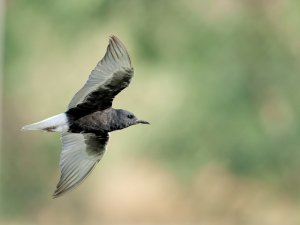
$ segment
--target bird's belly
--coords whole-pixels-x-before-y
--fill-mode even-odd
[[[110,120],[108,116],[107,115],[110,110],[110,109],[102,111],[97,111],[73,121],[70,125],[69,132],[76,133],[106,133],[110,131]]]

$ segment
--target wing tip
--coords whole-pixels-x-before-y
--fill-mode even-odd
[[[63,188],[62,190],[57,184],[57,186],[55,190],[52,195],[53,200],[54,199],[59,197],[65,193],[66,192]]]
[[[54,192],[51,197],[53,198],[51,199],[55,199],[59,197],[59,195],[55,194]]]
[[[123,43],[114,35],[110,35],[109,38],[109,44],[112,45],[110,44],[115,45],[121,45],[123,47],[121,43]]]
[[[62,185],[58,186],[60,185],[58,184],[53,194],[52,193],[52,198],[54,199],[59,197],[70,191],[76,187],[77,185],[69,187],[62,187]]]
[[[128,52],[127,49],[120,39],[115,35],[110,35],[109,38],[109,44],[108,48],[109,50],[110,46],[116,46],[119,50],[120,51],[124,53],[120,53],[124,55],[125,54],[128,58],[129,64],[131,68],[131,60]]]
[[[55,199],[61,196],[61,193],[60,193],[55,190],[55,191],[52,195],[52,199]]]
[[[112,35],[109,36],[110,41],[111,40],[120,42],[120,41],[117,37],[117,36],[112,34]]]

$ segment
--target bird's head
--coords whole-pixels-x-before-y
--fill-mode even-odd
[[[119,125],[119,129],[122,129],[133,125],[140,124],[150,124],[150,123],[144,120],[138,119],[134,114],[130,112],[125,110],[119,109],[117,112],[118,122],[120,126]]]

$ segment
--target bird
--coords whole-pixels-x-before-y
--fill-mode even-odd
[[[113,131],[120,130],[138,124],[150,124],[149,122],[139,119],[132,113],[123,109],[116,109],[112,108],[114,97],[129,85],[134,74],[134,70],[132,66],[130,57],[124,45],[116,36],[112,35],[109,39],[109,43],[105,54],[92,71],[83,87],[73,96],[65,112],[46,119],[23,127],[22,130],[39,130],[47,132],[57,132],[61,133],[61,137],[60,172],[60,178],[52,197],[56,198],[73,189],[83,182],[101,159],[106,149],[107,144],[109,140],[109,133]]]

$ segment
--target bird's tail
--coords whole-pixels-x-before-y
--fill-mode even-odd
[[[23,130],[40,130],[48,132],[63,132],[68,130],[69,128],[68,123],[68,119],[65,113],[62,113],[46,119],[39,122],[24,126],[22,129]]]

